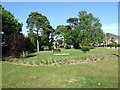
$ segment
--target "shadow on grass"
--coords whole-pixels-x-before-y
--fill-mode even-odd
[[[28,58],[33,57],[38,55],[29,55],[25,57]]]
[[[112,54],[118,57],[120,57],[118,54]]]

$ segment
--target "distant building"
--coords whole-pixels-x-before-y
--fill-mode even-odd
[[[107,44],[113,43],[111,42],[111,38],[114,38],[116,43],[116,44],[120,44],[120,36],[110,33],[106,33]]]

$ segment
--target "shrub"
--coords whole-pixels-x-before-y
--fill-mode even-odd
[[[29,62],[30,65],[33,65],[33,63],[31,59]]]
[[[60,46],[60,48],[64,48],[64,46]]]
[[[24,64],[28,63],[24,60],[23,63]]]
[[[84,46],[80,49],[84,52],[89,52],[90,51],[90,47],[88,46]]]
[[[117,44],[117,47],[120,47],[120,44]]]
[[[34,36],[32,35],[30,36],[31,33],[28,33],[28,37],[25,38],[25,42],[26,44],[25,49],[30,52],[34,52],[36,47],[35,46],[36,43],[33,42],[35,42],[35,38],[36,38],[34,34]]]
[[[97,47],[106,47],[106,45],[100,45]]]
[[[72,47],[70,45],[65,45],[67,46],[64,48],[69,49]]]
[[[2,59],[4,61],[13,62],[13,58],[11,57],[7,57]]]
[[[19,57],[22,51],[25,50],[26,43],[25,42],[25,38],[23,34],[21,33],[15,32],[17,33],[13,33],[7,36],[6,43],[7,47],[8,45],[8,50],[7,48],[9,55],[10,55],[14,57]]]
[[[40,63],[43,64],[45,63],[44,60],[41,60]]]
[[[47,64],[48,66],[49,63],[47,59],[46,60],[45,64]]]
[[[60,60],[56,60],[57,64],[59,61]]]
[[[51,46],[52,51],[54,48],[54,46]]]
[[[39,59],[35,61],[35,64],[38,65],[40,64],[40,60]]]
[[[52,57],[52,63],[55,63],[54,59]]]
[[[50,59],[49,64],[52,64],[52,61]]]
[[[2,59],[2,61],[6,61],[11,62],[19,61],[19,58],[15,58],[11,56],[7,57],[6,57]]]
[[[23,52],[25,51],[23,51],[20,55],[21,57],[25,57],[28,56],[28,51]]]
[[[115,47],[119,45],[112,43],[110,44],[108,44],[107,47]]]
[[[91,46],[90,49],[94,49],[94,46]]]
[[[85,56],[81,57],[81,60],[86,60],[87,58],[88,57]]]
[[[23,51],[20,56],[23,57],[25,57],[26,56],[24,51]]]

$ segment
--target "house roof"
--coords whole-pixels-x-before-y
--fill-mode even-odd
[[[120,40],[120,36],[118,35],[117,35],[110,33],[106,33],[107,38],[112,38],[112,37],[116,39],[116,40]]]

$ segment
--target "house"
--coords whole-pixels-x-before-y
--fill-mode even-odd
[[[110,33],[106,33],[106,36],[107,44],[113,43],[111,42],[111,38],[115,38],[114,39],[116,43],[116,44],[120,44],[120,36],[118,35],[117,35]]]

